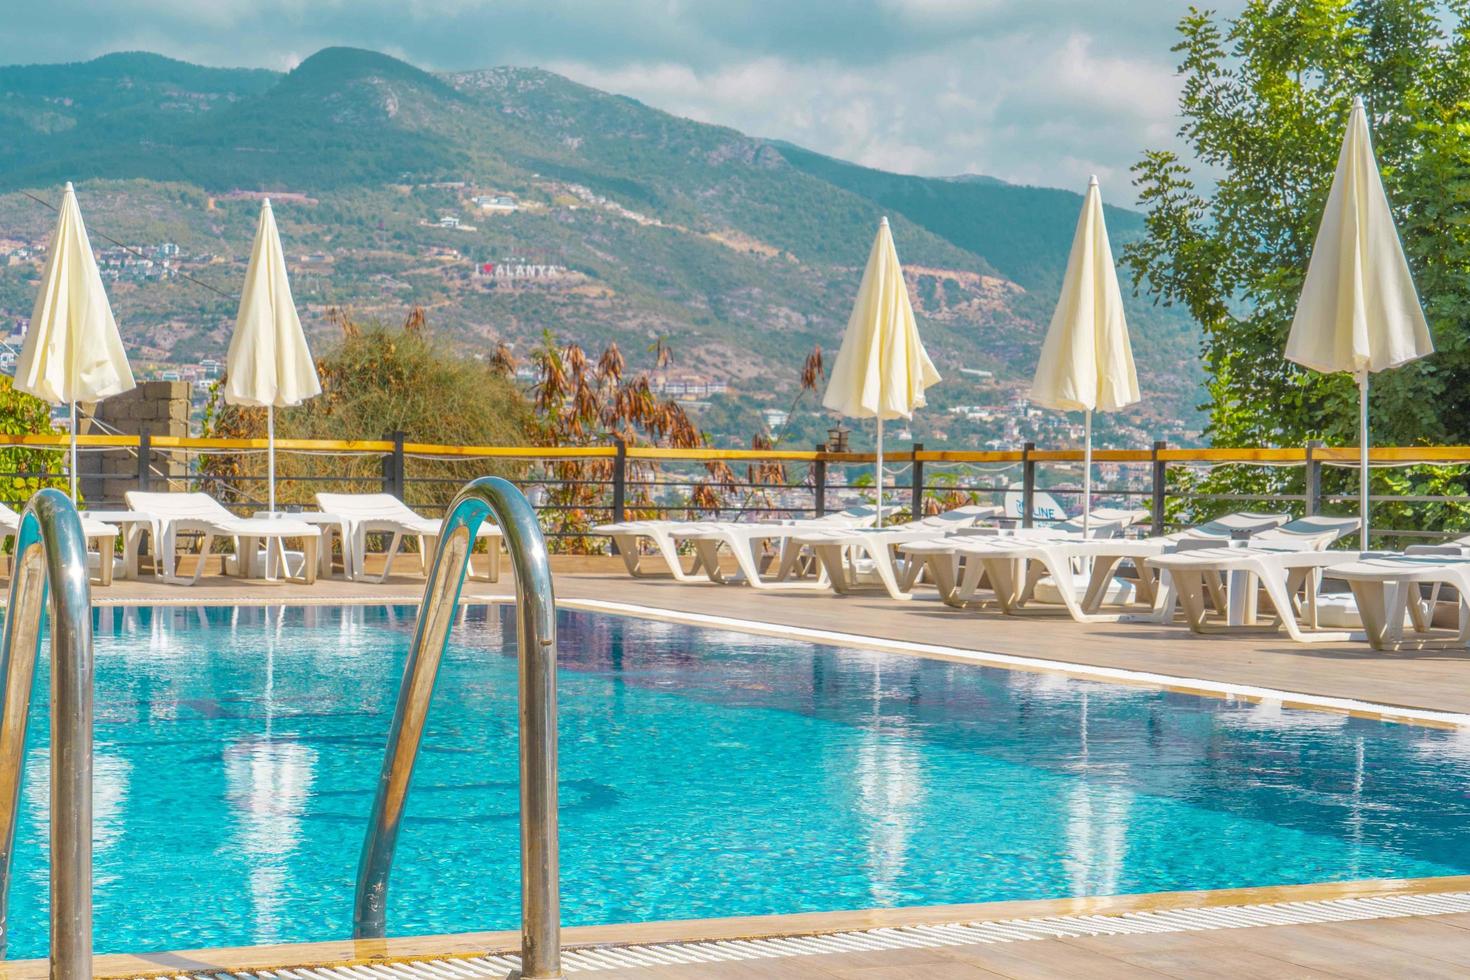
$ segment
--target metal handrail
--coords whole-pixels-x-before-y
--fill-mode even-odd
[[[387,888],[415,760],[431,700],[438,667],[447,643],[477,531],[487,515],[496,517],[514,567],[517,593],[519,665],[519,722],[522,908],[522,978],[560,978],[560,960],[555,603],[546,546],[533,508],[517,488],[503,478],[483,477],[466,485],[449,507],[430,570],[413,641],[405,669],[359,867],[355,897],[354,934],[359,940],[385,937]]]
[[[70,498],[56,489],[43,489],[34,495],[21,516],[14,553],[7,613],[0,652],[0,829],[0,958],[8,942],[8,896],[18,811],[28,710],[41,636],[41,617],[49,591],[51,624],[50,877],[50,975],[57,980],[81,980],[92,975],[92,886],[93,638],[86,544],[80,519]]]

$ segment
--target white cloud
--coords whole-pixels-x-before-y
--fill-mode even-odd
[[[626,94],[679,115],[729,125],[755,135],[786,139],[847,160],[884,169],[933,175],[979,172],[1018,182],[1058,186],[1080,185],[1094,172],[1112,184],[1112,197],[1130,200],[1126,171],[1146,147],[1172,142],[1178,82],[1167,59],[1105,53],[1103,42],[1091,35],[1073,32],[1056,38],[1029,33],[988,39],[964,39],[907,59],[857,68],[827,59],[802,61],[768,56],[701,70],[682,62],[632,63],[609,67],[578,61],[556,61],[547,67],[595,87]]]
[[[1146,148],[1175,145],[1174,26],[1189,0],[747,0],[367,0],[48,0],[47,4],[17,4],[0,39],[0,61],[73,60],[121,49],[146,49],[200,63],[288,69],[319,47],[341,43],[387,51],[431,70],[482,68],[500,64],[540,65],[675,113],[802,145],[871,166],[928,174],[978,172],[1022,182],[1074,187],[1092,171],[1120,182],[1111,198],[1126,196],[1126,170]],[[1244,0],[1219,0],[1227,13]]]

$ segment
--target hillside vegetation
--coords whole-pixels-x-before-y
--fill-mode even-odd
[[[978,179],[917,178],[862,168],[792,146],[686,120],[538,69],[504,68],[435,75],[376,52],[334,47],[317,53],[289,73],[203,68],[148,54],[114,54],[83,64],[0,68],[0,112],[8,137],[0,146],[0,239],[44,242],[51,215],[13,191],[50,193],[64,180],[76,180],[90,225],[127,243],[175,242],[181,249],[177,268],[235,294],[258,203],[247,192],[289,192],[276,207],[298,295],[312,330],[323,330],[331,306],[393,321],[414,303],[426,307],[438,337],[481,354],[502,340],[525,347],[545,329],[596,348],[615,340],[635,358],[658,337],[679,352],[678,370],[718,379],[754,396],[791,389],[801,358],[813,345],[836,348],[879,216],[889,215],[933,355],[951,375],[961,366],[996,372],[987,390],[956,380],[939,400],[999,403],[1028,378],[1056,293],[1080,202],[1079,194]],[[221,352],[234,313],[231,302],[178,278],[154,282],[144,277],[111,290],[128,340],[152,360],[182,362]],[[1193,325],[1178,315],[1135,302],[1130,310],[1141,371],[1151,397],[1138,420],[1190,420],[1199,397]],[[24,316],[32,268],[22,264],[0,269],[0,312]],[[555,269],[554,282],[488,282],[485,267],[518,262]],[[1108,216],[1116,243],[1139,235],[1139,216],[1113,207]],[[472,198],[500,194],[516,201],[515,213],[483,213]],[[447,215],[463,227],[440,227]]]

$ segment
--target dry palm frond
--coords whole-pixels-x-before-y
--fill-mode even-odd
[[[520,366],[511,347],[503,341],[498,343],[496,349],[489,362],[489,366],[497,373],[505,377],[513,377]]]
[[[605,381],[615,383],[621,380],[625,365],[624,359],[617,344],[613,342],[608,345],[599,359],[597,367],[599,376]]]
[[[805,360],[800,377],[800,391],[815,391],[819,386],[825,375],[822,348],[817,344]]]

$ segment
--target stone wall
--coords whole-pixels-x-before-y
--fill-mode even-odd
[[[191,387],[187,382],[147,381],[126,392],[91,406],[84,406],[79,421],[79,434],[102,433],[160,436],[188,436]],[[88,507],[95,509],[124,507],[123,492],[139,488],[139,464],[136,452],[126,450],[84,453],[79,464],[83,494]],[[183,454],[153,451],[149,460],[149,489],[156,491],[185,490],[186,465]]]

